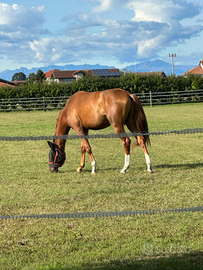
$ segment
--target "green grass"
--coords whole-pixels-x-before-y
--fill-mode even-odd
[[[147,174],[144,156],[140,148],[135,148],[131,154],[131,167],[126,175],[119,174],[124,162],[124,151],[119,139],[91,139],[92,148],[98,164],[98,175],[91,176],[91,164],[87,156],[85,170],[78,175],[76,169],[80,161],[80,140],[67,141],[66,149],[67,159],[59,174],[51,174],[48,169],[48,146],[46,141],[5,142],[1,140],[0,208],[0,215],[17,215],[74,212],[169,209],[182,207],[201,206],[203,199],[202,185],[203,169],[203,134],[186,135],[152,136],[149,150],[155,172],[153,175]],[[0,220],[0,263],[1,269],[37,269],[41,270],[92,269],[203,269],[203,239],[202,212],[193,213],[176,213],[126,217],[79,219],[48,219]],[[180,105],[153,107],[145,107],[150,131],[163,131],[190,128],[202,127],[203,112],[201,104]],[[58,111],[49,112],[32,112],[0,113],[0,136],[26,136],[53,135]],[[100,131],[93,131],[89,134],[104,133],[113,133],[113,128]]]

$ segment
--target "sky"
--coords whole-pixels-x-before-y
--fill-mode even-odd
[[[32,68],[53,65],[82,64],[97,64],[114,66],[120,68],[150,60],[159,59],[171,63],[169,52],[178,55],[175,60],[177,64],[187,64],[198,65],[203,56],[203,2],[198,0],[76,0],[59,0],[55,1],[47,0],[10,0],[0,1],[0,71],[7,69],[16,69],[22,67]]]

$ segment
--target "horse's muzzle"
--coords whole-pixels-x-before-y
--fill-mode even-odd
[[[49,167],[49,169],[51,173],[55,173],[58,172],[58,168],[54,167]]]

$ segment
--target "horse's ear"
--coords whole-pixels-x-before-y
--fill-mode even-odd
[[[48,144],[53,151],[55,151],[56,145],[56,144],[49,141],[47,141]]]

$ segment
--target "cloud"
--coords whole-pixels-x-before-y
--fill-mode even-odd
[[[48,31],[43,29],[45,6],[31,7],[33,8],[28,9],[21,5],[15,4],[11,5],[3,3],[0,3],[0,55],[6,56],[10,59],[15,61],[19,61],[20,59],[24,59],[28,57],[33,57],[33,55],[29,48],[29,41],[38,36],[48,33]]]
[[[90,0],[90,1],[94,2],[98,2],[101,4],[98,6],[96,6],[92,8],[92,12],[95,13],[100,13],[105,12],[121,7],[125,6],[125,1],[121,0]]]
[[[45,6],[32,7],[31,9],[28,9],[21,5],[16,4],[10,5],[4,3],[0,3],[0,25],[3,25],[4,27],[8,27],[14,31],[17,29],[25,29],[27,30],[40,28],[44,21],[43,15],[45,11]]]
[[[113,9],[113,0],[96,0],[96,1],[101,3],[101,5],[93,8],[93,10],[92,8],[93,13],[98,13],[107,11]]]
[[[69,63],[80,62],[90,60],[95,58],[112,59],[121,63],[141,60],[158,57],[161,51],[169,47],[184,43],[188,40],[199,35],[203,30],[203,26],[194,22],[196,17],[202,13],[202,5],[181,0],[92,0],[82,0],[91,3],[92,12],[63,17],[64,28],[53,34],[47,30],[43,29],[44,19],[44,15],[46,11],[45,6],[34,7],[29,9],[19,5],[11,5],[0,3],[0,54],[5,55],[15,61],[20,61],[23,57],[30,61],[46,64]],[[121,10],[124,12],[128,11],[128,19],[122,19],[115,13]],[[183,21],[187,19],[187,24]]]
[[[129,1],[127,5],[130,9],[134,10],[135,14],[134,18],[131,20],[136,21],[156,21],[161,23],[165,22],[169,23],[174,20],[178,20],[179,21],[183,19],[193,17],[199,14],[200,12],[200,6],[188,2],[184,0],[171,0],[173,1],[165,0],[147,0],[145,1],[139,0],[135,1]]]
[[[200,14],[201,10],[201,5],[190,3],[183,0],[175,0],[171,1],[165,0],[136,0],[119,1],[113,0],[109,1],[103,0],[94,0],[100,3],[100,5],[93,8],[93,13],[102,13],[106,14],[106,12],[117,8],[119,3],[123,8],[127,8],[134,11],[135,16],[128,20],[123,21],[121,20],[105,19],[101,17],[95,17],[93,21],[87,16],[85,19],[77,18],[77,27],[73,27],[71,31],[67,28],[67,33],[71,34],[72,31],[77,29],[84,33],[91,27],[101,26],[99,27],[103,29],[99,32],[95,32],[88,36],[84,34],[83,38],[90,41],[97,49],[97,53],[101,56],[102,52],[116,59],[120,62],[131,62],[140,59],[157,57],[160,51],[168,47],[183,43],[195,36],[197,36],[203,31],[203,27],[200,25],[196,25],[184,26],[181,22],[183,19],[192,18]],[[86,50],[88,51],[88,45]]]

